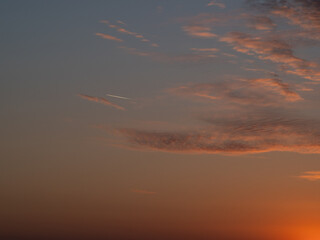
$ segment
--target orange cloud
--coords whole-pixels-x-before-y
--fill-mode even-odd
[[[110,106],[111,106],[120,110],[124,110],[126,109],[122,107],[107,100],[107,99],[100,97],[95,97],[82,94],[78,94],[79,98],[80,96],[81,98],[86,100],[95,102]]]
[[[133,32],[131,32],[123,28],[117,27],[117,30],[118,32],[130,35],[136,36],[137,34]]]
[[[173,95],[188,97],[193,97],[205,99],[225,101],[230,103],[261,106],[278,106],[282,105],[286,102],[293,102],[302,100],[301,96],[290,88],[289,84],[283,82],[276,77],[272,78],[239,79],[237,81],[233,81],[217,83],[209,83],[191,84],[166,90]]]
[[[192,51],[203,52],[211,53],[213,52],[217,52],[220,50],[216,48],[191,48]]]
[[[248,23],[247,22],[247,26],[253,28],[257,30],[271,30],[275,28],[276,26],[276,25],[269,17],[261,15],[259,16],[253,16],[245,14],[243,16],[247,19]]]
[[[188,34],[190,36],[200,38],[214,38],[218,36],[216,34],[211,32],[211,30],[212,26],[225,20],[226,17],[224,17],[211,14],[207,13],[202,13],[192,17],[182,18],[177,19],[178,23],[179,22],[187,23],[182,28],[182,30]]]
[[[295,56],[291,46],[283,40],[278,38],[270,38],[256,37],[249,34],[238,32],[233,32],[225,36],[220,38],[220,41],[229,43],[233,45],[234,50],[250,55],[256,54],[260,59],[269,60],[273,62],[285,65],[289,69],[285,70],[288,73],[297,75],[309,80],[320,81],[320,71],[317,69],[318,65],[314,63]]]
[[[316,0],[301,0],[279,1],[257,0],[250,0],[250,5],[265,13],[269,13],[271,16],[275,16],[280,17],[287,19],[290,24],[300,27],[302,29],[294,30],[294,36],[287,36],[291,38],[303,38],[315,40],[320,40],[320,2]]]
[[[254,79],[253,81],[254,83],[258,83],[268,87],[271,87],[273,91],[274,91],[285,97],[287,101],[293,102],[295,101],[302,100],[301,96],[297,93],[291,90],[289,86],[289,84],[283,83],[280,79],[272,78],[261,78],[257,79]]]
[[[101,37],[101,38],[115,41],[119,42],[123,42],[123,40],[113,36],[107,34],[99,33],[94,34]]]
[[[298,176],[299,178],[308,180],[313,181],[320,180],[320,171],[306,171],[308,172],[304,172],[303,175]]]
[[[193,130],[181,132],[175,131],[162,132],[131,129],[118,129],[119,133],[126,138],[130,147],[142,150],[146,149],[158,151],[181,153],[189,153],[226,154],[248,154],[275,151],[284,151],[304,153],[320,153],[320,141],[319,136],[320,134],[319,121],[314,121],[302,119],[292,119],[282,116],[274,117],[270,116],[264,117],[256,117],[258,116],[245,119],[237,119],[225,117],[221,119],[203,119],[211,125],[201,130]]]
[[[271,13],[275,15],[283,17],[288,19],[292,24],[297,25],[307,30],[313,30],[315,34],[319,36],[320,32],[320,6],[319,2],[313,1],[315,2],[305,1],[299,1],[303,4],[285,5],[281,6],[272,11]]]
[[[200,26],[184,26],[183,29],[187,34],[194,37],[205,38],[213,38],[217,37],[217,35],[213,33],[209,32],[211,31],[211,29],[210,27]]]

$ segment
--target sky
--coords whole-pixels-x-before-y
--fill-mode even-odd
[[[0,186],[0,239],[11,240],[74,240],[150,240],[195,240],[320,240],[320,115],[319,109],[320,56],[320,2],[316,0],[98,0],[91,1],[4,0],[0,2],[1,83]]]

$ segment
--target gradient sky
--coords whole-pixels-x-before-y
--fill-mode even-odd
[[[1,46],[1,100],[0,223],[0,239],[9,240],[45,239],[136,240],[161,239],[257,240],[320,240],[320,94],[320,2],[316,0],[176,0],[36,1],[2,0],[0,4]]]

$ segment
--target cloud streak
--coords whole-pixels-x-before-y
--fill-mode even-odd
[[[264,78],[242,79],[227,82],[213,83],[206,83],[190,84],[168,89],[167,91],[172,94],[177,96],[198,98],[218,101],[225,101],[231,103],[246,105],[265,106],[280,106],[287,102],[295,102],[303,99],[301,96],[290,88],[289,84],[285,83],[278,78],[274,77],[275,78]]]
[[[110,40],[118,42],[123,42],[123,40],[119,38],[106,34],[101,33],[97,33],[94,35],[101,37],[101,38]]]
[[[94,102],[110,106],[120,110],[125,110],[125,108],[123,108],[123,107],[111,102],[104,98],[100,97],[95,97],[87,95],[81,94],[79,94],[77,95],[83,99]]]
[[[194,26],[188,25],[190,26],[185,26],[182,28],[184,32],[185,32],[190,36],[200,38],[213,38],[217,37],[217,35],[211,32],[210,33],[211,29],[210,27],[202,26]]]
[[[208,54],[203,52],[199,53],[179,54],[170,54],[158,52],[146,51],[142,51],[135,48],[130,48],[123,46],[119,47],[125,50],[130,54],[145,57],[149,57],[154,60],[162,62],[173,63],[192,63],[207,62],[211,60],[215,57],[217,56],[210,54]]]
[[[129,98],[121,96],[114,95],[108,94],[106,94],[107,96],[121,99],[130,100],[132,99],[130,98]]]
[[[109,27],[115,29],[116,29],[116,31],[123,34],[130,35],[134,37],[143,42],[150,42],[150,40],[146,38],[141,34],[134,32],[128,30],[121,26],[115,25],[116,24],[111,24],[110,21],[106,20],[101,20],[100,22],[105,24]],[[155,47],[159,47],[159,45],[155,43],[151,43],[150,46]],[[119,20],[116,22],[120,24],[125,26],[127,25],[123,22]]]
[[[221,8],[225,8],[226,7],[225,4],[218,2],[214,0],[215,1],[211,1],[206,5],[209,6],[217,6]]]
[[[206,13],[202,13],[192,17],[186,18],[181,18],[177,20],[180,22],[186,23],[186,25],[182,27],[182,30],[188,35],[192,37],[199,38],[214,38],[218,36],[216,34],[211,32],[212,28],[212,26],[219,22],[221,22],[221,18],[219,18],[215,15]]]
[[[311,181],[313,181],[320,180],[320,171],[306,171],[308,172],[304,172],[302,175],[298,176],[299,178],[304,179]]]

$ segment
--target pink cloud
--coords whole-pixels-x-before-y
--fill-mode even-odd
[[[211,29],[210,27],[198,26],[184,26],[183,29],[187,34],[194,37],[203,38],[213,38],[217,37],[217,35],[211,32],[210,33]]]
[[[319,67],[316,63],[309,61],[305,60],[294,55],[292,48],[288,43],[281,39],[277,38],[270,38],[270,39],[239,32],[231,32],[226,36],[220,38],[220,41],[225,42],[231,44],[236,51],[244,53],[250,55],[257,55],[261,59],[265,60],[269,60],[276,63],[281,64],[287,67],[286,72],[292,74],[300,76],[304,78],[316,81],[320,81],[320,71],[316,69]]]
[[[94,34],[101,37],[101,38],[115,41],[119,42],[123,42],[123,40],[113,36],[107,34],[99,33]]]
[[[271,30],[275,28],[276,26],[276,24],[267,16],[260,15],[258,16],[254,16],[246,14],[242,15],[246,18],[248,23],[247,24],[248,27],[253,28],[257,30]]]
[[[169,89],[167,91],[172,94],[178,96],[200,99],[217,100],[229,103],[246,105],[267,106],[281,106],[288,102],[295,102],[303,99],[299,94],[292,90],[289,84],[286,83],[275,77],[273,78],[264,78],[242,79],[232,81],[217,83],[206,83],[190,84]]]

